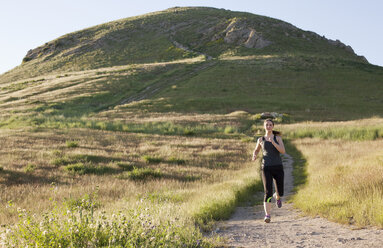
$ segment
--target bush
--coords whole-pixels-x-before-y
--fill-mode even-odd
[[[32,58],[25,56],[22,61],[24,63],[28,62],[28,61],[32,60]]]
[[[133,164],[129,162],[117,162],[117,166],[122,169],[126,171],[131,171],[135,168]]]
[[[69,158],[63,157],[58,157],[60,158],[56,158],[51,161],[52,164],[56,166],[65,165],[71,162],[67,159]]]
[[[68,172],[75,174],[79,174],[81,175],[86,173],[87,172],[87,168],[84,164],[80,162],[81,163],[69,164],[64,167],[64,171],[65,170]]]
[[[32,164],[28,164],[28,165],[24,167],[24,171],[27,173],[31,173],[32,172],[36,169],[36,165]]]
[[[66,146],[69,148],[74,148],[79,146],[77,141],[66,141]]]
[[[224,133],[227,134],[235,133],[236,132],[236,128],[235,128],[231,126],[226,126],[224,130]]]
[[[191,136],[195,135],[195,133],[192,129],[188,128],[186,128],[185,130],[184,128],[183,134],[186,136]]]
[[[158,170],[156,170],[149,168],[134,168],[133,170],[128,173],[128,178],[134,180],[145,180],[149,179],[165,177],[163,176],[165,175]]]
[[[249,118],[252,119],[250,120],[257,121],[262,119],[262,114],[258,113],[258,114],[253,115]]]
[[[150,156],[149,155],[145,155],[143,156],[142,157],[142,158],[145,162],[150,164],[151,163],[158,163],[162,162],[162,158]]]
[[[252,137],[243,137],[245,138],[241,138],[241,141],[245,143],[247,143],[254,142],[254,138]]]
[[[223,169],[230,167],[229,166],[229,164],[221,162],[217,162],[214,166],[214,168]]]
[[[167,161],[169,163],[173,164],[182,165],[186,163],[187,162],[183,159],[178,158],[174,157],[170,157]]]

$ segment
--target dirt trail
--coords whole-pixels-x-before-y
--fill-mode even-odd
[[[305,217],[297,210],[293,208],[291,204],[284,203],[281,210],[274,206],[271,215],[271,223],[267,224],[263,222],[264,213],[263,206],[247,207],[238,207],[233,215],[229,220],[219,223],[215,232],[227,239],[225,243],[224,247],[322,247],[383,247],[383,230],[374,228],[362,229],[355,230],[353,226],[347,226],[327,221],[326,219],[320,218]],[[288,196],[292,193],[293,185],[292,166],[293,160],[289,155],[284,155],[283,160],[285,175],[285,189]]]

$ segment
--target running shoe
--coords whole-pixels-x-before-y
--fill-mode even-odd
[[[276,204],[278,208],[281,208],[282,206],[282,201],[280,199],[276,201]]]
[[[279,209],[280,208],[282,207],[282,203],[281,199],[277,200],[277,196],[275,192],[273,195],[273,196],[276,200],[276,205]]]
[[[270,223],[271,219],[270,215],[266,215],[264,219],[265,224],[266,223]]]

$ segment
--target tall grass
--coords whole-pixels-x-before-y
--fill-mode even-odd
[[[369,118],[354,121],[332,122],[303,122],[291,124],[285,124],[281,125],[281,129],[286,137],[292,139],[310,138],[333,139],[339,139],[355,141],[371,140],[375,140],[383,138],[383,118]]]
[[[119,245],[123,242],[136,242],[146,247],[171,246],[178,247],[180,243],[184,243],[189,247],[208,247],[215,242],[202,238],[199,228],[207,231],[216,220],[228,217],[238,203],[251,195],[259,186],[258,170],[254,168],[248,157],[252,148],[250,144],[233,139],[208,138],[179,135],[156,135],[140,133],[116,132],[83,128],[60,129],[39,128],[30,133],[30,129],[23,130],[3,129],[0,133],[0,144],[4,152],[1,156],[4,166],[1,175],[2,188],[8,187],[0,193],[4,208],[0,208],[0,218],[4,229],[8,229],[7,239],[10,245],[48,247],[49,240],[65,247],[81,246],[85,241],[90,243],[95,247],[112,244]],[[97,203],[93,215],[87,210],[78,211],[82,201],[80,196],[91,191],[99,185]],[[164,223],[156,225],[156,230],[147,230],[139,225],[139,215],[151,214],[151,218],[143,220],[153,223]],[[134,223],[128,231],[124,226],[124,220],[119,217],[119,211]],[[115,235],[117,229],[126,230],[125,237]],[[99,230],[95,226],[99,222],[106,223]],[[76,210],[66,215],[67,207]],[[47,216],[53,220],[42,223]],[[101,220],[102,210],[107,212]],[[140,204],[146,208],[136,208]],[[27,209],[20,212],[16,208]],[[143,237],[141,233],[150,231]],[[75,137],[76,145],[71,143]]]
[[[210,230],[215,220],[221,220],[229,217],[238,203],[247,199],[256,191],[261,189],[259,171],[251,166],[230,175],[226,175],[225,181],[208,185],[198,185],[184,192],[188,197],[179,198],[175,198],[177,191],[155,196],[151,194],[141,196],[139,200],[122,208],[117,212],[113,210],[99,210],[100,205],[97,201],[97,194],[87,195],[76,201],[70,199],[69,203],[59,207],[56,201],[52,202],[54,207],[52,211],[48,211],[41,217],[30,213],[24,209],[17,209],[20,218],[17,226],[9,227],[3,237],[3,243],[8,247],[23,247],[27,246],[46,247],[139,247],[212,247],[215,243],[214,239],[208,239],[202,236],[200,228],[205,231]],[[9,208],[15,208],[14,204],[9,204]],[[171,198],[164,197],[171,194]],[[120,204],[127,204],[122,201]]]
[[[193,198],[193,204],[190,208],[191,213],[197,224],[205,230],[210,230],[215,220],[223,220],[229,218],[234,211],[239,202],[243,202],[252,197],[254,192],[262,190],[262,186],[259,174],[259,170],[253,167],[248,168],[237,173],[241,175],[229,180],[225,180],[224,182],[212,185],[204,189],[200,189],[200,193]]]
[[[318,214],[332,220],[344,223],[355,224],[359,226],[375,225],[383,228],[383,171],[382,160],[383,156],[382,151],[383,143],[382,139],[373,141],[355,141],[333,140],[311,139],[305,139],[295,140],[293,143],[304,156],[307,160],[307,181],[303,187],[293,197],[293,201],[296,206],[308,213],[314,215]]]
[[[53,211],[45,213],[42,219],[30,214],[27,210],[18,209],[20,220],[17,224],[17,228],[8,229],[3,236],[2,244],[8,247],[103,247],[212,247],[212,241],[203,237],[201,233],[190,221],[179,215],[179,211],[172,206],[155,206],[145,201],[136,202],[133,207],[128,210],[122,210],[109,216],[105,211],[97,211],[97,203],[94,198],[84,197],[75,208],[67,206],[63,208],[59,208],[54,201],[55,207]]]

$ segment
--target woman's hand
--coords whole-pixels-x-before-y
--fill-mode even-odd
[[[255,161],[257,157],[255,154],[253,154],[252,159],[252,161]]]
[[[274,144],[275,143],[274,140],[274,135],[268,137],[266,137],[266,141],[268,141]]]

